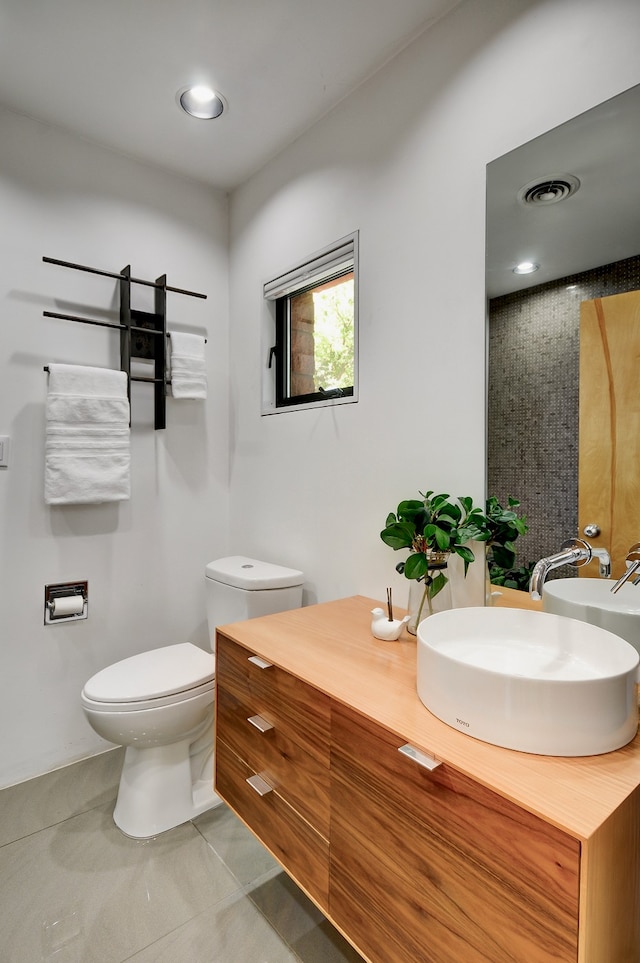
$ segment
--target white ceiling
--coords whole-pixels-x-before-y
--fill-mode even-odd
[[[460,0],[171,0],[0,0],[0,104],[103,145],[226,190],[237,187]],[[216,87],[228,101],[228,110],[220,119],[206,122],[189,117],[176,106],[175,92],[192,82]]]

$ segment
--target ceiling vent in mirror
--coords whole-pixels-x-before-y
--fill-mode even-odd
[[[562,174],[555,177],[539,178],[526,184],[518,193],[518,200],[522,203],[528,205],[547,205],[557,203],[566,199],[576,193],[580,186],[579,178],[569,174]]]

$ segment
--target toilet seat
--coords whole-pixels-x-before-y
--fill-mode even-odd
[[[101,670],[87,681],[81,695],[83,705],[94,710],[109,712],[135,711],[172,704],[196,697],[213,690],[215,670],[214,656],[191,643],[179,643],[138,654],[120,661]]]

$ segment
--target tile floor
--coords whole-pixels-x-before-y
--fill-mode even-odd
[[[360,963],[361,957],[348,945],[224,804],[186,824],[151,840],[131,840],[120,833],[111,820],[121,762],[121,750],[115,750],[0,791],[0,958],[3,963],[123,963],[296,963]]]

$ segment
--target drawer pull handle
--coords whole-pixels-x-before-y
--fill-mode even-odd
[[[267,721],[259,715],[255,715],[247,718],[247,720],[249,723],[262,733],[264,733],[274,728],[272,724]]]
[[[402,745],[398,751],[410,758],[423,767],[430,771],[434,770],[441,765],[441,762],[415,748],[409,744]]]
[[[252,789],[257,792],[261,797],[273,791],[273,787],[268,784],[260,775],[254,775],[247,778],[246,781]]]
[[[272,667],[271,663],[264,660],[259,657],[254,655],[249,657],[248,660],[257,666],[262,669],[266,669]]]

